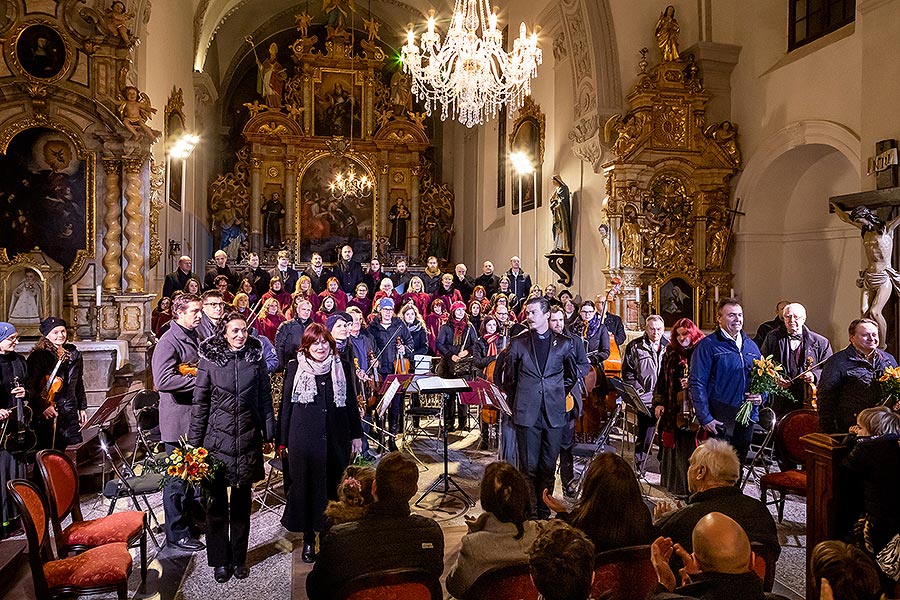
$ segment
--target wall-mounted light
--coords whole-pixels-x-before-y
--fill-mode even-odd
[[[200,136],[188,133],[182,133],[182,134],[170,142],[169,153],[170,157],[178,159],[187,159],[200,141]]]

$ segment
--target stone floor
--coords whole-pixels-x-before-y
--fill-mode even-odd
[[[137,551],[133,551],[136,566],[129,585],[130,598],[161,600],[207,600],[211,598],[305,599],[305,578],[310,566],[292,560],[292,553],[301,543],[301,537],[286,531],[279,523],[281,508],[255,507],[249,551],[250,577],[244,580],[233,579],[224,585],[215,583],[204,550],[193,555],[164,547],[158,551],[151,543],[149,549],[152,558],[146,582],[140,582]],[[801,598],[805,587],[805,504],[801,498],[788,498],[784,522],[778,527],[783,549],[778,564],[775,591],[791,598]],[[468,507],[465,502],[453,495],[432,493],[423,498],[416,512],[436,519],[445,531],[446,565],[454,563],[460,540],[465,531],[464,516],[480,514],[480,506]],[[453,479],[475,500],[484,466],[496,458],[496,452],[477,451],[478,429],[472,432],[452,435],[450,444],[448,470]],[[412,445],[420,462],[420,493],[430,486],[444,469],[439,445],[432,440],[419,439]],[[642,487],[649,501],[666,495],[657,485],[659,479],[655,459],[649,459],[647,477],[642,480]],[[11,598],[35,598],[27,563],[6,597]],[[81,498],[86,518],[104,515],[108,507],[107,501],[97,495],[86,495]],[[149,497],[152,509],[162,520],[161,493]],[[757,489],[750,483],[745,491],[749,495],[758,495]],[[120,501],[119,509],[128,508]]]

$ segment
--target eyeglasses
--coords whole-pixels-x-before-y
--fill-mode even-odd
[[[202,305],[207,306],[211,306],[217,308],[221,308],[225,306],[225,302],[209,302]]]

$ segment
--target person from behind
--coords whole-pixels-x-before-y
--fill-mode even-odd
[[[748,536],[737,522],[721,513],[713,512],[703,517],[692,532],[693,553],[689,553],[684,547],[673,542],[671,538],[658,537],[651,546],[651,559],[658,578],[657,592],[649,598],[672,600],[687,598],[701,598],[705,600],[762,600],[766,598],[762,582],[752,567],[755,559]],[[682,585],[676,588],[676,577],[670,566],[672,555],[677,555],[684,565],[680,570]]]
[[[338,499],[329,501],[325,511],[325,515],[330,525],[333,526],[360,520],[364,516],[368,506],[374,502],[374,498],[372,494],[372,489],[375,477],[375,468],[370,466],[348,465],[344,470],[341,481],[338,486],[337,493]]]
[[[838,540],[827,540],[815,545],[810,562],[810,574],[816,594],[814,598],[842,600],[878,600],[883,598],[877,567],[870,557],[866,555],[864,551],[857,547]]]
[[[542,530],[529,550],[529,564],[532,580],[543,600],[589,600],[593,577],[595,549],[593,544],[584,533],[560,521],[550,521]]]
[[[372,492],[374,500],[361,520],[335,526],[324,536],[318,558],[306,581],[306,590],[310,600],[326,600],[349,581],[359,576],[399,568],[413,568],[425,570],[439,578],[443,570],[444,540],[440,526],[432,519],[411,513],[409,503],[417,491],[419,473],[416,463],[400,452],[392,452],[382,458],[377,467]]]
[[[477,519],[467,521],[468,533],[462,538],[460,552],[456,562],[449,572],[446,582],[447,591],[457,598],[462,598],[479,576],[490,570],[528,561],[527,554],[538,534],[538,522],[528,519],[531,510],[528,484],[523,475],[513,466],[504,462],[494,462],[486,466],[481,485],[480,494],[481,504],[484,511]]]

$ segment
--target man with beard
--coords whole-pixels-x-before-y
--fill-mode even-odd
[[[318,252],[314,252],[311,256],[310,266],[302,273],[310,278],[312,287],[316,294],[320,294],[325,291],[328,278],[333,276],[332,272],[323,266],[323,258]]]

